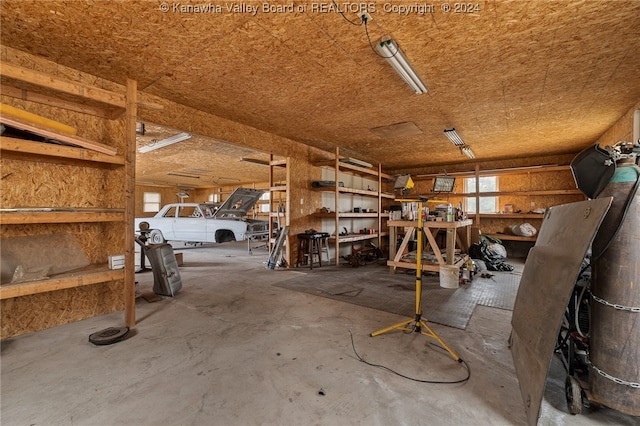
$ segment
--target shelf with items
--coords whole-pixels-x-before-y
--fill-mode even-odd
[[[135,292],[133,223],[134,213],[135,135],[137,104],[136,81],[128,80],[123,94],[3,62],[0,72],[2,79],[2,103],[26,116],[40,116],[46,119],[61,118],[74,132],[66,133],[32,119],[3,113],[1,120],[7,129],[0,138],[1,161],[10,190],[4,191],[0,206],[0,222],[4,238],[27,237],[57,233],[73,235],[91,262],[88,268],[33,281],[3,283],[0,287],[0,299],[13,299],[9,305],[3,304],[2,337],[26,333],[66,322],[83,319],[89,315],[82,305],[97,304],[92,315],[124,309],[124,323],[128,326],[135,326]],[[125,269],[109,270],[105,264],[109,255],[125,255]],[[47,300],[53,305],[62,304],[65,308],[65,320],[59,319],[57,313],[37,308]],[[73,290],[80,287],[94,288],[79,293]],[[30,313],[26,315],[14,315],[17,311]]]
[[[269,211],[268,215],[269,227],[269,252],[275,249],[276,238],[275,237],[276,233],[290,226],[291,211],[290,194],[291,175],[290,158],[280,159],[276,159],[271,154],[269,164]],[[287,265],[291,265],[292,260],[291,255],[290,239],[288,233],[284,243],[284,258]],[[280,175],[284,172],[284,176]]]
[[[383,186],[392,181],[392,176],[382,172],[381,165],[369,168],[344,162],[343,163],[339,148],[335,148],[335,158],[314,163],[314,166],[332,169],[334,185],[315,188],[312,190],[327,193],[332,193],[334,198],[331,212],[318,212],[310,215],[322,219],[333,219],[335,231],[329,241],[335,247],[335,261],[338,266],[340,262],[340,244],[352,244],[366,241],[377,240],[377,247],[381,246],[382,238],[388,235],[386,229],[386,219],[390,215],[384,211],[383,201],[394,199],[394,195],[383,191]],[[346,235],[340,235],[341,230],[345,229],[344,221],[351,221],[352,227],[356,220],[368,223],[375,232],[358,233],[352,232]],[[349,205],[358,197],[363,197],[370,200],[371,205],[376,204],[372,211],[362,212],[353,207],[346,208],[340,204],[350,199]],[[360,188],[340,185],[341,174],[359,177],[366,181],[371,181],[366,188]],[[371,189],[372,185],[378,188]]]
[[[345,212],[339,212],[338,215],[339,218],[378,218],[379,216],[384,217],[388,217],[390,213],[381,213],[373,212],[369,213],[369,212],[365,213]],[[322,218],[335,218],[335,213],[313,213],[312,216]]]
[[[474,217],[475,226],[479,227],[482,233],[506,240],[519,241],[535,241],[535,237],[522,237],[511,234],[510,227],[518,224],[529,223],[539,230],[545,214],[537,212],[556,205],[585,200],[584,196],[575,186],[570,166],[553,164],[525,167],[481,170],[478,165],[474,171],[451,173],[447,175],[459,178],[475,178],[477,183],[481,177],[497,176],[499,190],[493,191],[481,191],[478,185],[465,191],[463,187],[456,182],[456,191],[447,195],[454,200],[464,202],[470,198],[475,198],[475,204],[479,205],[482,197],[496,197],[496,207],[503,212],[487,213],[469,213],[470,217]],[[413,180],[420,182],[429,181],[442,174],[417,175]]]

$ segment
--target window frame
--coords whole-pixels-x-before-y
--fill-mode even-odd
[[[160,211],[161,207],[161,193],[157,192],[149,192],[145,191],[143,194],[143,204],[142,209],[144,213],[156,213]],[[149,200],[148,198],[154,198],[153,200]],[[157,198],[157,201],[154,199]]]
[[[464,178],[465,202],[465,210],[470,214],[486,214],[497,213],[499,210],[499,196],[479,196],[479,212],[477,212],[476,199],[476,187],[475,176],[471,177]],[[491,179],[494,181],[491,188],[483,190],[479,188],[479,193],[486,192],[499,192],[499,178],[495,175],[489,175],[487,176],[479,176],[480,182],[479,187],[482,186],[482,180]],[[488,201],[491,205],[491,207],[487,208]],[[492,202],[488,200],[494,200]]]

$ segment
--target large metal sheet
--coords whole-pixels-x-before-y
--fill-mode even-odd
[[[568,303],[585,255],[600,225],[612,202],[612,198],[602,198],[552,207],[547,211],[535,245],[528,255],[516,298],[512,319],[511,350],[529,424],[535,425],[538,419],[546,378],[563,314]]]

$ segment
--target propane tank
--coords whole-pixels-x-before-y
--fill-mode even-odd
[[[589,380],[591,397],[594,401],[624,413],[635,416],[640,416],[640,329],[640,197],[639,190],[640,168],[629,160],[618,165],[614,175],[598,197],[613,197],[613,202],[595,238],[592,247],[591,315],[589,351],[590,363]]]

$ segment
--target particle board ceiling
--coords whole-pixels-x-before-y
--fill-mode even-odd
[[[351,25],[358,20],[354,4],[338,2],[346,14],[335,12],[335,2],[272,2],[59,1],[2,0],[1,8],[1,43],[122,84],[127,77],[137,80],[141,91],[331,152],[337,145],[358,158],[373,163],[381,162],[388,170],[413,169],[421,166],[471,162],[443,136],[443,129],[455,127],[480,161],[576,152],[593,143],[640,99],[640,24],[640,0],[477,1],[471,13],[445,12],[447,2],[437,0],[427,3],[434,11],[397,10],[397,5],[411,6],[419,3],[367,2],[372,20],[366,25]],[[385,34],[394,37],[430,90],[427,94],[415,95],[370,45]],[[168,170],[196,169],[211,170],[211,177],[229,176],[244,181],[248,178],[235,162],[223,161],[214,168],[216,148],[188,161],[180,161],[180,152],[148,159]],[[414,123],[419,132],[377,132],[371,130],[400,124]],[[196,137],[191,143],[203,147],[243,141],[214,141]],[[263,6],[291,5],[294,10],[264,11]],[[138,172],[144,174],[146,160],[139,160]],[[248,7],[258,7],[258,13],[249,12]]]

